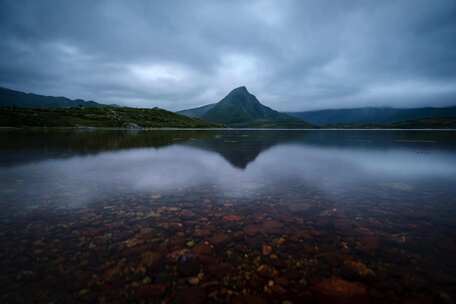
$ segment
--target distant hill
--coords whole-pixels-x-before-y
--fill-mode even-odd
[[[146,109],[123,107],[101,104],[93,101],[73,100],[63,97],[53,97],[34,94],[29,94],[4,88],[0,88],[0,127],[92,127],[127,128],[205,128],[220,127],[220,125],[208,122],[195,118],[191,118],[158,108]]]
[[[346,124],[342,124],[324,125],[328,128],[345,129],[456,129],[456,117],[435,117],[433,118],[425,118],[413,120],[407,120],[390,123],[374,123],[358,124],[354,123]]]
[[[247,88],[243,86],[233,90],[225,97],[217,103],[177,112],[190,117],[197,117],[211,122],[223,124],[232,127],[272,128],[309,128],[313,126],[302,120],[283,113],[281,113],[261,104],[255,96],[248,92]]]
[[[88,107],[100,107],[107,106],[93,101],[87,101],[79,99],[73,100],[63,97],[56,97],[39,95],[30,93],[26,93],[5,88],[0,88],[0,106],[11,106],[25,108],[58,108],[81,107],[79,106]]]
[[[439,108],[430,107],[402,109],[398,108],[379,108],[373,107],[346,109],[334,109],[300,112],[289,112],[288,114],[304,120],[316,125],[322,126],[327,125],[350,124],[390,124],[405,121],[420,120],[430,118],[456,117],[456,106]]]
[[[218,125],[198,119],[191,118],[161,109],[157,108],[147,109],[120,107],[106,107],[86,107],[64,108],[39,109],[0,107],[0,127],[97,127],[120,128],[204,128],[221,127]]]

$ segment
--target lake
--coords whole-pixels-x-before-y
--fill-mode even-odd
[[[5,303],[126,303],[343,303],[453,303],[456,299],[456,131],[290,130],[185,130],[139,131],[89,130],[5,130],[0,130],[0,302]]]

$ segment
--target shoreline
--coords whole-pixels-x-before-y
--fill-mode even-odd
[[[0,130],[85,130],[90,131],[95,130],[141,131],[183,131],[187,130],[192,131],[199,131],[197,130],[206,131],[443,131],[452,132],[456,131],[456,128],[444,128],[446,129],[438,128],[413,128],[409,129],[403,128],[180,128],[178,127],[174,128],[170,127],[158,128],[132,128],[110,127],[27,127],[29,126],[21,127],[0,126]]]

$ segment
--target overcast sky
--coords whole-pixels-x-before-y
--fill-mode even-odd
[[[196,0],[186,1],[96,1],[0,0],[0,85],[22,91],[95,100],[99,102],[146,107],[158,106],[172,111],[217,102],[233,88],[244,85],[265,104],[279,110],[289,111],[366,106],[390,106],[401,107],[456,104],[456,0],[340,1],[319,0],[235,1]]]

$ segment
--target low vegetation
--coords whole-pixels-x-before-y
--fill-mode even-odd
[[[41,109],[6,107],[0,108],[0,126],[5,127],[96,127],[119,128],[201,128],[221,127],[219,125],[207,122],[199,119],[191,118],[158,108],[148,109],[121,107],[92,107],[88,108],[84,107]]]

